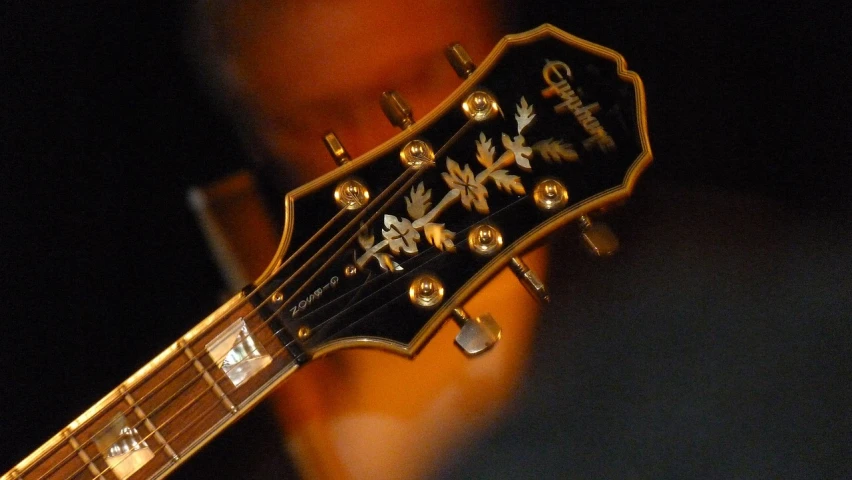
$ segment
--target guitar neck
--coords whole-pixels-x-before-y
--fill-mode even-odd
[[[81,415],[2,477],[2,480],[25,479],[124,479],[133,475],[134,479],[161,478],[176,467],[259,401],[272,389],[297,369],[303,359],[296,360],[300,353],[287,349],[292,342],[275,335],[275,327],[257,317],[256,308],[241,294],[234,297]]]
[[[398,95],[386,92],[384,108],[394,124],[409,128],[390,141],[286,195],[284,236],[275,258],[259,282],[226,303],[3,477],[10,478],[156,478],[165,475],[250,407],[308,359],[348,347],[375,347],[413,357],[451,314],[462,329],[454,341],[470,356],[486,351],[501,338],[501,328],[488,313],[475,318],[462,310],[465,300],[509,263],[527,288],[544,300],[542,285],[515,256],[567,223],[578,219],[586,243],[600,256],[612,252],[618,244],[601,224],[592,224],[591,212],[626,199],[651,159],[642,82],[618,53],[577,38],[546,24],[534,30],[504,38],[473,74],[464,54],[453,57],[467,79],[453,94],[415,126],[405,103]]]

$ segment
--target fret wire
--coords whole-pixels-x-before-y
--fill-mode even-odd
[[[199,359],[207,353],[203,353],[199,355],[194,355],[189,358],[190,362],[180,367],[146,394],[140,397],[139,401],[145,401],[158,391],[163,385],[172,380],[192,364],[199,363]],[[107,423],[87,440],[78,447],[73,447],[74,451],[60,461],[46,473],[40,476],[37,480],[41,480],[52,473],[72,459],[78,449],[88,446],[98,434],[102,433],[111,424]],[[320,232],[317,232],[309,241],[304,244],[297,252],[292,255],[280,266],[276,269],[276,273],[286,266],[295,256],[298,253],[309,246],[310,243],[316,239]],[[249,296],[247,296],[240,301],[226,313],[222,315],[222,319],[228,318],[236,309],[247,303]],[[45,452],[45,454],[34,461],[27,469],[48,458],[47,455],[51,452]],[[328,223],[332,223],[337,220],[339,216],[346,212],[342,210]],[[249,333],[254,334],[268,322],[262,322],[260,326]],[[201,372],[202,378],[205,375],[210,376],[205,367],[201,366],[205,371]],[[179,355],[175,355],[164,362],[164,364],[171,360],[176,359]],[[231,409],[235,408],[232,402],[228,398],[227,402],[231,404],[228,408]],[[252,294],[259,292],[260,288],[266,284],[262,283]],[[129,414],[131,410],[123,410],[120,412],[124,415]],[[200,377],[196,377],[187,382],[190,383],[195,381]],[[256,309],[246,316],[256,313],[257,309]],[[136,423],[133,428],[138,427],[141,423]],[[222,390],[221,395],[227,399],[227,398]],[[170,401],[174,398],[170,397],[166,402]],[[221,387],[216,386],[221,392]],[[119,404],[119,401],[114,402]]]
[[[335,222],[346,213],[345,209],[338,211],[332,219],[327,222],[325,227],[319,230],[298,249],[276,268],[272,275],[243,298],[227,311],[222,314],[220,318],[224,319],[229,317],[239,308],[247,304],[251,296],[256,295],[268,282],[272,278],[315,241],[324,229],[328,227]],[[157,392],[163,385],[184,371],[190,364],[182,366],[162,381],[147,394],[141,397],[139,401],[145,401],[150,396]],[[246,315],[246,317],[256,314],[259,310],[270,298],[266,297],[263,302]],[[64,458],[56,468],[68,462],[74,455],[73,451],[68,457]],[[267,319],[267,321],[261,323],[259,327],[249,332],[250,335],[255,333],[272,319]],[[191,364],[197,362],[199,358],[206,353],[189,358]],[[106,428],[110,425],[108,423],[91,437],[94,438]],[[81,447],[87,446],[92,440],[90,439],[83,443]],[[127,415],[131,411],[125,410],[121,413]],[[38,478],[38,480],[44,479],[44,475]],[[38,460],[42,460],[46,458],[42,456]],[[231,405],[230,409],[234,405],[228,400]],[[52,469],[48,474],[56,470]],[[46,451],[45,455],[50,453]],[[223,397],[225,392],[222,392]]]
[[[210,391],[211,387],[209,387],[197,395],[179,410],[171,417],[165,421],[155,430],[142,438],[142,441],[146,441],[160,429],[168,425],[179,417],[188,408],[192,406],[201,399],[203,395]],[[199,422],[203,420],[205,416],[213,411],[216,407],[220,406],[219,403],[215,403],[200,413],[197,419],[188,423],[174,434],[174,438],[178,437],[190,428],[195,426]],[[285,358],[288,357],[292,358],[283,346],[278,350],[270,355],[274,358],[283,352]],[[113,466],[110,466],[99,475],[93,479],[101,478],[106,471],[110,471],[116,466],[119,465],[129,458],[129,457],[120,461]],[[159,453],[164,447],[162,446],[151,451],[155,454]],[[101,452],[93,458],[96,459],[103,456]],[[72,475],[71,479],[82,470],[77,470]],[[229,417],[225,416],[219,422]]]
[[[208,386],[186,404],[174,415],[164,422],[163,422],[158,426],[154,426],[147,435],[141,438],[142,441],[146,441],[159,432],[160,429],[167,426],[181,414],[187,408],[191,406],[201,398],[201,396],[212,390],[210,386]],[[100,452],[92,459],[103,458],[103,453]],[[214,407],[220,404],[216,403],[209,409],[204,411],[204,414],[208,413]],[[142,420],[131,427],[135,429],[142,424]],[[125,459],[123,459],[115,465],[121,464]],[[108,466],[107,470],[111,470],[113,467]],[[152,451],[155,453],[159,451],[159,449]],[[161,408],[164,405],[160,405]]]
[[[199,380],[203,376],[199,375],[190,379],[182,385],[180,389],[158,405],[150,414],[154,414],[166,406],[180,394]],[[183,372],[191,363],[187,363],[179,368],[156,386],[149,392],[141,397],[139,401],[146,400],[159,391],[164,384],[169,381],[174,379],[177,375]],[[38,480],[42,480],[45,476],[54,472],[63,465],[73,458],[78,448],[75,447],[75,451],[61,461],[44,475],[40,476]],[[81,444],[79,448],[82,448],[92,443],[97,436],[105,431],[110,426],[110,422],[108,422],[96,432],[87,440]],[[119,411],[121,414],[126,416],[133,411],[133,405],[131,404],[128,409]],[[130,428],[137,428],[144,423],[141,418],[137,423],[133,424]],[[118,389],[120,393],[126,394],[128,390],[127,387],[121,386]],[[176,360],[180,355],[176,355],[167,360]],[[192,359],[196,361],[202,356],[198,356]],[[201,393],[206,393],[209,387]],[[115,406],[114,403],[109,406]]]
[[[155,432],[154,437],[164,448],[167,454],[172,457],[174,461],[179,460],[179,456],[169,444],[163,436],[157,429],[149,417],[141,408],[129,392],[128,393],[125,388],[125,393],[124,397],[126,402],[134,409],[134,412],[150,431]]]
[[[74,448],[78,455],[85,463],[84,468],[88,467],[89,471],[94,475],[100,475],[100,471],[97,467],[92,461],[92,460],[84,450],[80,448],[80,444],[77,440],[72,434],[68,433],[67,438],[69,445]],[[75,475],[78,472],[74,472]]]
[[[396,189],[390,200],[382,206],[370,217],[367,224],[372,224],[376,219],[383,212],[419,178],[425,173],[426,168],[415,171],[400,189],[395,186],[407,176],[412,173],[412,169],[407,169],[393,182],[371,203],[376,204],[391,192]],[[352,228],[369,210],[365,209],[353,218],[333,237],[277,288],[273,291],[273,295],[281,290],[292,280],[301,273],[318,257],[344,234],[348,230]],[[442,155],[449,146],[453,143],[474,124],[473,120],[469,120],[437,152],[436,156]],[[285,308],[287,303],[305,287],[304,285],[276,310],[274,314],[262,321],[260,325],[250,331],[249,335],[256,333],[278,315]],[[321,230],[316,233],[281,265],[276,269],[277,273],[317,238]],[[333,254],[332,259],[336,258],[351,242],[356,240],[361,228]],[[269,295],[249,313],[244,317],[248,317],[258,314],[261,307],[269,301],[272,295]],[[306,283],[312,281],[332,260],[324,263]],[[345,210],[341,210],[326,224],[325,229],[336,220]],[[245,298],[257,293],[268,280],[258,287]],[[191,360],[196,361],[202,355],[196,355]],[[174,395],[162,403],[173,400]],[[205,367],[203,374],[209,375]],[[214,361],[215,366],[221,358]],[[246,304],[244,299],[240,304]],[[273,273],[269,278],[275,277]]]
[[[272,274],[253,290],[247,294],[219,317],[223,319],[230,317],[239,308],[247,304],[251,296],[255,295],[279,272],[316,239],[323,229],[327,228],[330,224],[337,220],[345,210],[341,210],[327,223],[325,227],[316,233],[295,252],[291,255],[280,265],[275,270]],[[314,280],[333,260],[337,258],[344,249],[356,239],[362,228],[359,228],[354,235],[341,246],[306,282],[269,317],[262,321],[260,325],[249,332],[249,335],[256,333],[263,327],[276,317],[296,295],[304,289],[309,282]],[[351,229],[354,223],[360,220],[369,210],[364,209],[344,227],[329,241],[278,287],[273,291],[273,295],[285,287],[288,282],[292,280],[306,269],[309,264],[311,263],[329,247],[343,235],[345,231]],[[393,201],[397,200],[411,185],[425,173],[426,167],[418,170],[392,195],[390,200],[381,207],[371,216],[366,225],[372,224],[378,216],[389,208]],[[436,152],[435,157],[441,157],[449,147],[456,142],[459,137],[469,130],[474,123],[473,120],[469,120]],[[139,400],[143,401],[153,394],[165,383],[184,371],[190,363],[195,364],[194,362],[206,354],[202,353],[201,355],[194,355],[190,358],[191,362],[182,366],[150,391]],[[371,203],[375,204],[395,188],[396,184],[413,170],[407,169]],[[258,305],[244,317],[249,317],[259,313],[259,309],[271,299],[272,295],[269,295]],[[174,399],[175,395],[174,394],[155,409],[155,411],[159,410]],[[200,375],[209,375],[208,369],[204,368]],[[80,448],[92,442],[92,438],[80,445]],[[62,464],[66,463],[69,459],[74,457],[72,452],[72,455],[63,460]],[[199,377],[195,377],[188,382],[188,384],[194,383]],[[201,393],[205,393],[213,387],[211,385]],[[140,425],[141,421],[134,426],[134,428]],[[215,366],[221,358],[214,362]],[[77,452],[78,448],[72,446]],[[130,412],[124,411],[124,415]],[[104,426],[98,433],[104,430]],[[184,411],[185,407],[179,411]],[[144,438],[150,437],[150,434]],[[183,387],[180,391],[184,391]],[[177,355],[171,358],[174,359]]]
[[[163,385],[172,380],[192,364],[208,353],[203,353],[195,356],[187,364],[183,365],[138,400],[140,402],[148,399],[160,390]],[[209,370],[205,367],[203,372],[190,379],[175,393],[158,405],[150,414],[154,414],[166,406],[190,386],[203,377],[205,373],[209,376]],[[42,480],[48,475],[55,471],[74,457],[77,449],[75,447],[75,451],[68,455],[44,475],[40,476],[38,480]],[[80,448],[87,446],[93,442],[96,437],[110,426],[109,421],[87,440],[81,444]],[[256,333],[271,319],[268,319],[257,328],[251,331],[250,334]],[[126,415],[132,412],[132,406],[125,410],[121,410],[121,414]],[[137,428],[144,422],[140,421],[132,425],[132,428]],[[176,355],[167,360],[174,360],[180,356]],[[214,361],[214,365],[225,356]],[[208,387],[203,393],[205,393],[212,387]],[[43,457],[38,460],[46,459]]]
[[[140,401],[144,401],[159,390],[165,383],[171,380],[176,376],[183,372],[190,364],[192,364],[207,353],[203,353],[199,355],[194,355],[190,358],[190,362],[180,367],[174,372],[161,382],[149,392],[141,398],[140,396]],[[202,365],[204,371],[194,378],[190,380],[176,393],[172,395],[153,410],[152,415],[158,411],[176,398],[176,396],[183,392],[188,386],[192,384],[200,378],[203,378],[203,375],[209,375],[208,369]],[[352,227],[354,223],[361,219],[360,217],[356,217],[345,226],[332,240],[327,243],[325,247],[312,256],[300,269],[300,270],[304,270],[305,266],[314,260],[317,256],[321,254],[326,247],[335,241],[348,229]],[[252,329],[249,333],[249,336],[257,332],[270,321],[276,316],[277,316],[286,304],[286,301],[274,314],[265,320],[256,328]],[[421,170],[416,173],[412,177],[409,181],[404,184],[402,188],[398,189],[396,193],[393,198],[397,198],[400,193],[404,191],[405,188],[409,187],[412,182],[417,180],[424,170]],[[383,192],[375,201],[378,201],[381,197],[386,195],[395,185],[398,182],[406,175],[404,174],[412,171],[407,169],[403,174],[387,188]],[[79,448],[81,448],[91,443],[96,436],[109,426],[109,423],[103,427],[94,435],[88,440],[82,444]],[[334,255],[335,258],[345,247],[347,245],[357,238],[358,233],[357,233],[339,249]],[[258,314],[259,312],[259,308],[264,304],[262,303],[249,312],[246,316],[247,317]],[[283,284],[277,288],[273,294],[276,293],[285,286],[286,286],[286,282],[293,278],[302,272],[298,271],[295,273]],[[378,212],[371,217],[370,222],[374,221],[377,216],[385,209],[383,208]],[[60,465],[65,463],[72,458],[73,458],[73,453],[63,460],[62,460]],[[174,416],[161,426],[153,431],[158,431],[158,429],[163,427],[167,424],[171,422],[175,418]],[[131,428],[136,428],[142,424],[142,419]],[[213,388],[211,384],[201,394],[205,393]],[[248,296],[239,303],[244,305],[249,297],[248,298]],[[128,410],[121,412],[126,415],[131,412]],[[264,299],[264,302],[267,302],[271,296],[269,296]],[[288,261],[293,258],[295,255],[288,257]],[[325,268],[328,262],[327,262],[320,268]],[[362,211],[360,216],[362,216],[367,210]],[[147,439],[152,435],[150,434],[144,438]],[[254,291],[257,291],[262,287],[260,286]],[[222,319],[223,318],[227,318],[227,315],[223,315]],[[182,412],[186,407],[186,406],[179,411]],[[209,413],[209,409],[203,413]],[[38,479],[40,480],[45,477],[43,476]],[[213,362],[215,366],[218,362]],[[283,268],[284,264],[278,269]],[[99,455],[94,458],[97,458],[102,455]],[[234,310],[238,307],[235,306],[233,310]],[[78,450],[75,446],[75,451]],[[53,468],[52,471],[56,471]],[[317,236],[315,234],[314,238]],[[216,384],[217,388],[219,386]],[[181,433],[184,431],[182,429]],[[108,469],[111,470],[111,467]]]
[[[207,383],[212,387],[214,392],[220,399],[227,409],[233,413],[237,413],[237,408],[235,405],[225,393],[212,376],[198,359],[194,357],[194,353],[188,345],[183,345],[183,350],[186,355],[194,365],[196,369],[202,376]]]
[[[367,210],[363,210],[361,214],[352,219],[345,227],[323,247],[309,259],[306,262],[299,270],[293,274],[280,286],[272,293],[276,293],[286,285],[286,283],[293,279],[297,275],[318,256],[323,253],[326,248],[340,237],[345,231],[353,226]],[[374,203],[380,199],[384,196],[388,194],[395,185],[398,182],[407,174],[412,171],[408,169],[396,180],[381,193],[376,199]],[[252,335],[258,332],[262,328],[268,324],[271,320],[275,318],[281,309],[271,316],[262,321],[259,326],[249,331],[249,335]],[[261,304],[260,304],[245,316],[245,318],[258,314],[261,306],[267,302],[268,302],[271,297],[271,295],[265,298]],[[407,188],[413,180],[409,180],[401,189],[397,190],[396,195],[397,196]],[[173,395],[155,409],[158,410],[174,399],[175,395]],[[202,357],[204,354],[199,355],[194,355],[191,360],[195,361]],[[351,237],[347,243],[351,243],[357,236],[358,233],[356,232],[355,236]],[[213,364],[216,365],[227,353],[220,358],[214,360]],[[205,367],[202,375],[206,374],[209,375],[208,369]],[[379,213],[375,214],[371,219],[371,222],[375,220],[375,217],[384,209],[381,209]],[[196,381],[200,377],[196,377],[190,381],[192,382]],[[289,262],[295,255],[291,255],[287,261]],[[311,240],[313,240],[318,236],[315,234]],[[180,370],[182,371],[186,366],[185,364]],[[340,250],[334,254],[339,255]],[[420,176],[416,174],[413,176],[417,177]],[[333,217],[336,221],[337,216]],[[282,307],[286,305],[286,301]],[[260,287],[254,290],[257,291]],[[292,344],[292,342],[287,344],[288,345]],[[148,394],[153,393],[153,390]],[[165,381],[160,383],[162,385]],[[278,270],[283,267],[284,263],[282,266]],[[184,389],[182,387],[181,391]]]
[[[142,438],[142,441],[146,441],[153,435],[176,419],[188,408],[201,399],[203,395],[209,392],[212,387],[208,386],[185,405],[167,420],[161,423],[159,427],[155,427],[149,434]],[[189,423],[182,429],[177,432],[173,437],[177,437],[203,418],[207,414],[220,404],[215,403],[210,407],[203,411],[198,420]],[[287,356],[291,357],[284,346],[283,346],[270,355],[274,358],[283,352]],[[100,453],[92,459],[100,458],[104,455]],[[136,423],[133,428],[139,427],[140,423]],[[158,452],[159,448],[153,452]],[[113,467],[108,467],[109,471]],[[75,474],[80,471],[79,469]],[[123,460],[116,465],[124,461]]]
[[[240,307],[246,304],[252,295],[257,294],[264,285],[287,265],[291,260],[295,258],[297,253],[300,253],[319,236],[320,232],[319,230],[296,252],[288,257],[286,261],[281,264],[269,278],[258,286],[224,314],[221,318],[228,318]],[[182,366],[162,381],[149,392],[138,400],[142,402],[146,400],[160,389],[166,382],[170,381],[185,370],[192,363],[202,357],[205,353],[193,357],[190,362]],[[267,296],[263,302],[245,316],[248,317],[259,313],[259,309],[268,301],[271,296]],[[406,170],[398,179],[387,188],[383,192],[374,202],[379,200],[383,196],[410,170]],[[266,325],[275,315],[264,321],[256,328],[249,332],[250,335],[254,334]],[[326,225],[326,227],[335,221],[347,211],[341,209]],[[338,237],[346,230],[352,227],[353,221],[351,221],[334,237]],[[310,263],[319,254],[321,254],[328,245],[323,247],[305,263]],[[108,423],[91,437],[94,438],[110,425]],[[60,465],[64,464],[73,457],[74,453],[73,453],[61,461]],[[281,284],[272,294],[276,293],[286,285]],[[85,446],[92,442],[91,438],[81,445]],[[131,412],[128,410],[121,412],[126,415]],[[189,381],[193,382],[200,377],[197,377]],[[170,401],[174,398],[170,397],[165,403]],[[45,476],[41,476],[38,480],[42,480]],[[367,211],[364,209],[361,213],[361,215]],[[216,359],[215,364],[222,359]],[[357,217],[353,220],[356,221],[361,217]],[[135,428],[140,424],[138,423],[133,427]]]
[[[220,388],[214,378],[214,383],[210,384],[173,415],[170,418],[156,426],[151,427],[146,425],[151,432],[141,439],[146,441],[156,434],[162,435],[159,430],[169,425],[180,416],[188,408],[198,401],[205,394],[214,389],[214,387]],[[208,368],[204,368],[202,373],[190,380],[175,393],[158,405],[152,412],[153,414],[159,411],[173,401],[190,386],[200,379],[205,374],[210,375]],[[190,423],[174,435],[176,437],[180,435],[195,424],[200,421],[216,407],[220,404],[215,403],[202,412],[202,413],[196,421]],[[274,358],[283,352],[287,356],[293,357],[286,350],[286,344],[270,355]],[[96,435],[94,435],[79,447],[72,447],[76,450],[88,444],[92,443]],[[113,467],[108,466],[108,468],[94,478],[101,478],[105,472],[112,470]],[[143,424],[143,419],[131,426],[135,429]],[[103,454],[99,452],[92,460],[102,458]],[[73,458],[73,454],[62,461],[63,465],[71,458]],[[79,469],[73,473],[72,478],[83,470]],[[194,362],[203,355],[193,356]],[[152,451],[156,453],[165,447],[161,447]],[[123,459],[115,465],[119,465],[128,459]],[[98,433],[102,432],[109,424],[101,428]],[[237,412],[230,409],[232,415]],[[264,324],[269,321],[268,318]],[[56,470],[52,468],[51,472]],[[169,456],[174,457],[170,453]]]

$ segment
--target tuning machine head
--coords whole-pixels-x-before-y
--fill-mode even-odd
[[[592,222],[588,215],[584,215],[579,218],[578,222],[581,230],[581,239],[584,246],[592,255],[600,257],[610,256],[617,252],[620,246],[618,238],[613,232],[608,225],[602,222]]]
[[[397,127],[404,130],[410,127],[414,124],[412,109],[406,100],[396,91],[390,90],[382,93],[380,99],[380,104],[383,112],[393,126]]]
[[[477,355],[491,348],[501,337],[501,328],[489,313],[485,313],[479,317],[471,318],[462,308],[457,308],[453,310],[453,317],[456,322],[461,328],[461,330],[455,339],[456,344],[468,355]]]
[[[476,66],[469,55],[460,43],[453,43],[445,48],[445,55],[454,70],[461,79],[466,79],[475,71]]]
[[[351,158],[349,154],[338,137],[333,131],[328,131],[323,137],[323,142],[335,162],[339,166],[348,162]]]

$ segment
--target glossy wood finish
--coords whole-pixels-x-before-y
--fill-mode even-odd
[[[345,347],[375,346],[411,357],[435,334],[451,309],[463,302],[507,264],[510,258],[570,221],[627,196],[650,158],[641,81],[618,54],[545,25],[535,30],[505,38],[483,64],[447,101],[418,123],[376,149],[286,196],[286,229],[277,256],[257,284],[233,298],[2,478],[114,478],[93,440],[121,414],[155,453],[131,478],[157,478],[163,476],[272,390],[305,360]],[[419,180],[435,191],[435,202],[448,191],[447,172],[455,176],[450,157],[481,170],[475,163],[477,148],[487,139],[502,152],[554,138],[574,144],[580,161],[537,161],[531,168],[507,170],[519,178],[525,192],[531,192],[539,179],[557,178],[573,193],[565,208],[557,212],[539,212],[527,193],[498,191],[490,185],[489,211],[465,209],[457,203],[439,219],[459,235],[454,253],[434,248],[424,241],[414,256],[397,258],[402,273],[391,273],[369,266],[350,278],[342,273],[358,254],[358,234],[369,230],[378,235],[383,215],[408,216],[404,197]],[[555,101],[543,94],[542,66],[554,59],[572,64],[572,84],[586,105],[598,104],[597,117],[618,146],[612,151],[581,150],[590,132],[569,115],[561,115]],[[272,356],[272,364],[236,387],[207,354],[208,343],[243,318],[252,337]],[[445,302],[435,312],[414,308],[406,298],[411,276],[421,270],[440,275],[447,291]],[[338,213],[332,193],[338,182],[352,175],[362,179],[375,191],[374,201],[361,211]],[[500,226],[505,242],[502,252],[485,260],[470,254],[462,241],[470,228],[482,222]],[[501,106],[504,115],[479,125],[469,121],[458,107],[473,90],[489,91]],[[436,150],[436,166],[415,172],[405,171],[398,161],[400,148],[414,138],[426,139]],[[313,292],[318,292],[303,316],[288,309]],[[532,120],[526,101],[535,108],[536,121],[527,132],[520,117]],[[282,305],[268,300],[282,292]],[[513,163],[522,164],[519,149]]]

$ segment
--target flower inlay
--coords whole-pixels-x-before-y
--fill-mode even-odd
[[[476,151],[475,159],[484,169],[476,174],[469,164],[463,165],[449,157],[445,158],[446,169],[441,175],[449,190],[437,204],[432,205],[432,190],[426,188],[423,182],[412,187],[405,199],[408,218],[384,215],[383,241],[375,243],[375,238],[364,225],[358,240],[364,251],[356,260],[357,267],[362,268],[373,258],[382,271],[402,271],[403,267],[391,256],[403,252],[410,255],[417,254],[421,231],[429,244],[442,251],[455,251],[454,240],[456,233],[444,228],[444,224],[435,222],[446,209],[458,202],[466,209],[484,215],[489,213],[487,184],[490,180],[504,194],[523,196],[526,192],[520,177],[509,172],[508,168],[515,164],[524,172],[533,172],[531,161],[537,154],[546,162],[577,161],[578,156],[572,145],[561,140],[552,138],[540,141],[531,146],[527,145],[524,133],[535,123],[536,117],[534,106],[521,97],[516,107],[517,134],[501,134],[500,142],[505,150],[495,161],[496,149],[491,138],[481,132],[475,143]],[[391,253],[382,252],[386,247]]]

